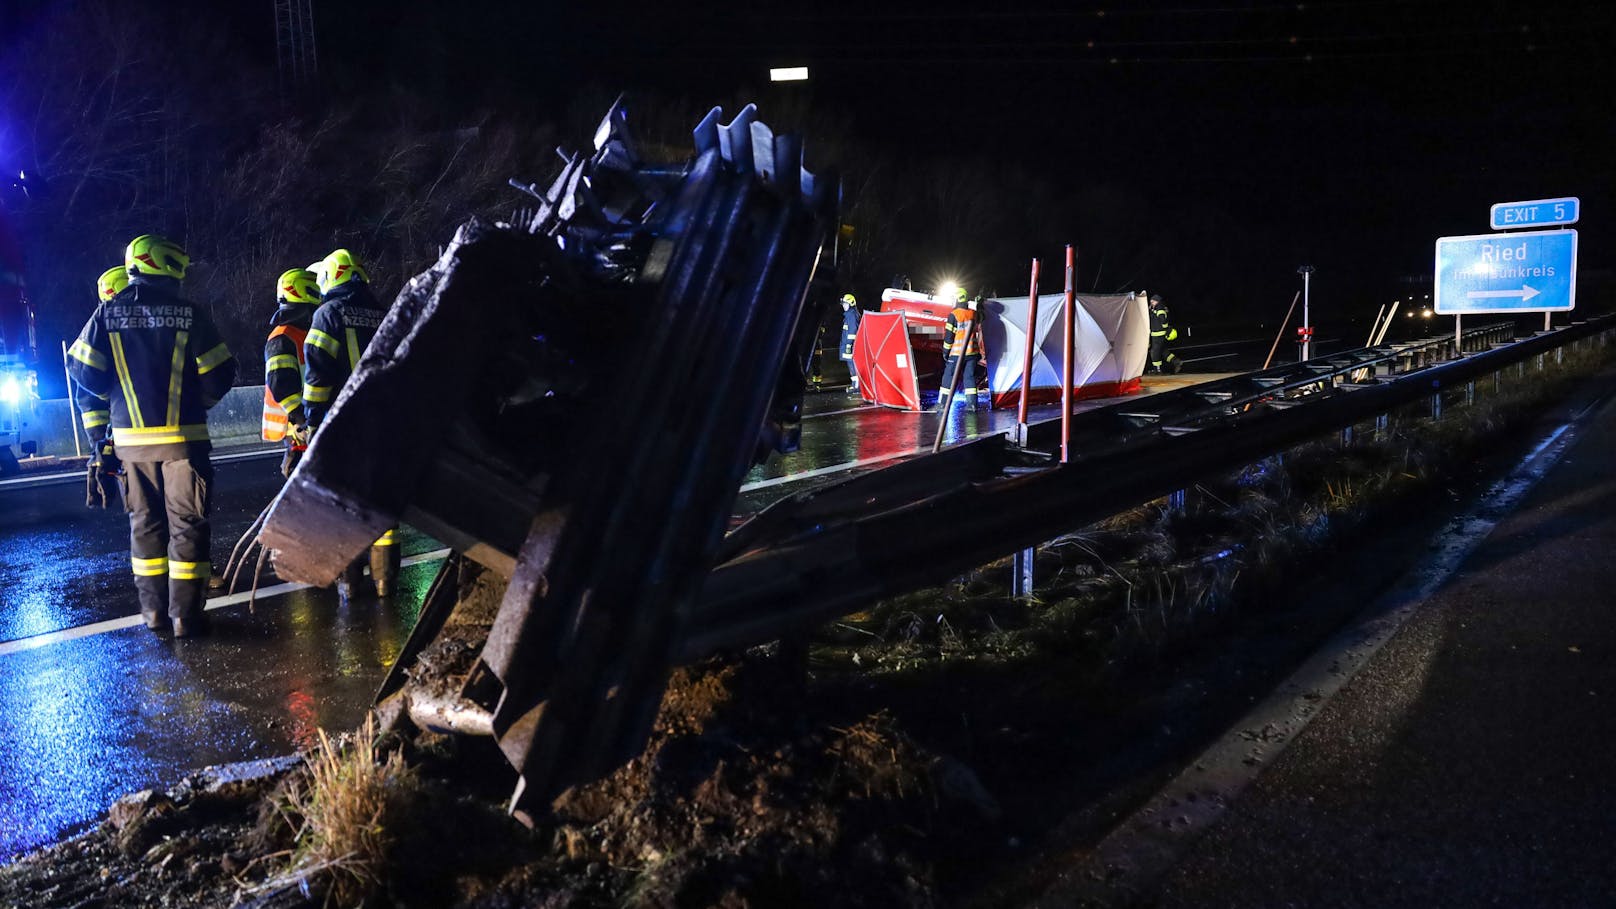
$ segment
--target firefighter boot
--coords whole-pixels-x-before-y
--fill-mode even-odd
[[[369,559],[370,570],[376,593],[379,598],[388,597],[395,589],[401,560],[398,546],[390,541],[386,544],[378,543],[371,547]]]
[[[357,559],[349,565],[337,579],[337,590],[339,597],[339,602],[343,605],[347,605],[357,597],[364,581],[364,559]]]
[[[135,581],[142,617],[146,627],[155,632],[162,633],[170,631],[170,622],[168,610],[168,594],[169,582],[167,576],[163,574],[154,576],[136,576]]]
[[[205,558],[192,561],[179,560],[171,556],[169,560],[170,571],[168,581],[169,618],[176,638],[198,637],[209,631],[209,623],[204,611],[207,597],[207,589],[211,572],[211,565]]]

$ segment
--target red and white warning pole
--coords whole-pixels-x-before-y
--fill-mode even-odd
[[[1020,429],[1020,437],[1024,442],[1026,438],[1030,389],[1037,326],[1040,261],[1034,257],[1031,263],[1031,272],[1028,314],[1026,324],[1026,341],[1024,349],[1024,358],[1017,418]]]
[[[1063,307],[1062,377],[1061,464],[1069,463],[1070,426],[1071,422],[1075,323],[1075,246],[1066,245],[1065,292]]]

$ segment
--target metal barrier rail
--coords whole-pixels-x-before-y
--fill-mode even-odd
[[[1591,339],[1608,344],[1616,316],[1605,316],[1502,345],[1477,332],[1492,348],[1438,364],[1424,357],[1441,345],[1415,345],[1376,355],[1380,360],[1407,358],[1413,371],[1379,377],[1371,384],[1339,383],[1286,405],[1245,408],[1221,401],[1222,419],[1183,433],[1157,424],[1149,444],[1118,445],[1059,466],[1049,451],[1019,451],[1001,438],[979,440],[944,452],[952,465],[934,483],[925,480],[935,458],[923,458],[780,502],[757,516],[758,529],[741,528],[704,585],[678,658],[689,661],[722,649],[754,645],[810,628],[879,599],[930,585],[1121,511],[1324,435],[1442,393],[1563,346]],[[1058,434],[1058,419],[1041,424],[1035,440]],[[1331,366],[1330,376],[1348,373],[1362,363]],[[972,514],[968,533],[950,516]],[[880,494],[890,480],[896,492]],[[1318,377],[1293,389],[1326,381]]]
[[[1223,420],[1232,412],[1259,406],[1273,408],[1293,406],[1309,396],[1357,386],[1359,379],[1384,379],[1447,361],[1457,354],[1508,342],[1514,338],[1514,323],[1506,322],[1470,329],[1458,340],[1450,335],[1351,350],[1310,361],[1285,365],[1151,396],[1133,404],[1100,409],[1076,416],[1073,421],[1074,451],[1093,453],[1152,439],[1160,432],[1180,435]],[[1052,451],[1058,444],[1058,422],[1049,421],[1028,429],[1029,446]]]

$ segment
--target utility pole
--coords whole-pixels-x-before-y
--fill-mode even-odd
[[[273,0],[274,6],[278,72],[282,89],[288,91],[300,90],[312,84],[317,76],[317,55],[312,7],[313,0]]]
[[[1310,277],[1315,269],[1310,265],[1301,265],[1296,272],[1304,277],[1303,303],[1304,307],[1303,324],[1299,331],[1301,338],[1301,361],[1310,360],[1313,329],[1310,317]]]

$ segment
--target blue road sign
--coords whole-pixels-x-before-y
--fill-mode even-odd
[[[1495,230],[1545,227],[1571,224],[1578,221],[1580,213],[1580,202],[1576,197],[1493,204],[1490,213],[1491,228]]]
[[[1435,253],[1434,309],[1437,314],[1452,314],[1569,311],[1574,308],[1577,232],[1573,229],[1438,238]]]

